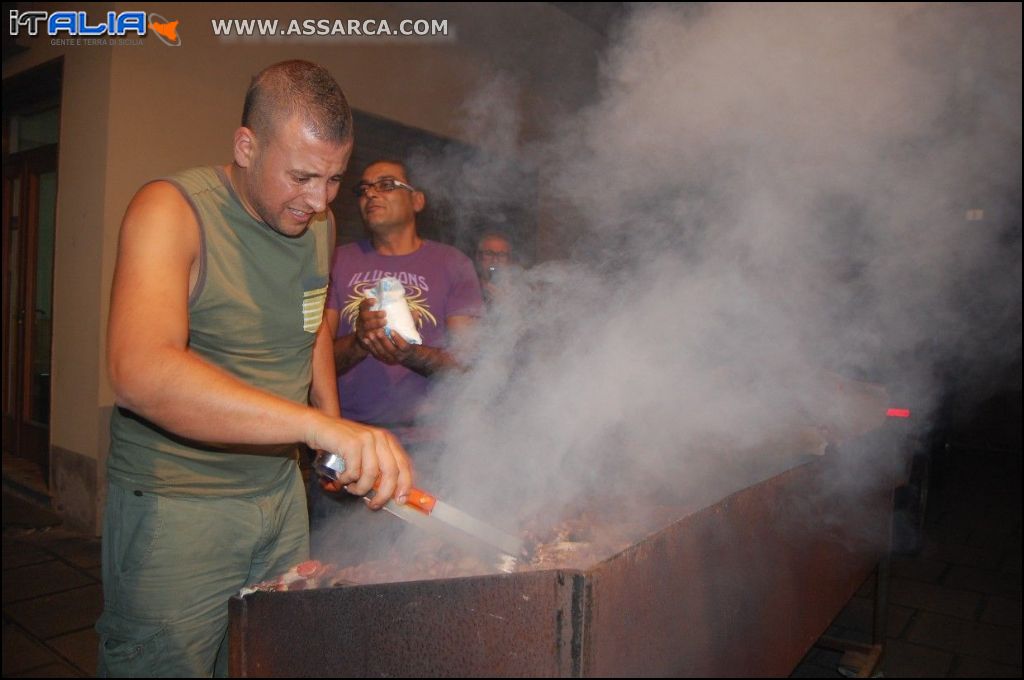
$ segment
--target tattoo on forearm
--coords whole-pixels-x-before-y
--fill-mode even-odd
[[[450,354],[442,349],[423,346],[417,346],[403,362],[404,366],[424,376],[429,376],[439,371],[458,370],[464,370],[463,366]]]
[[[360,345],[356,339],[355,334],[350,334],[334,340],[335,369],[338,375],[344,374],[365,359],[370,353]]]

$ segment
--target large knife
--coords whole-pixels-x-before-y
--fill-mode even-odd
[[[471,547],[484,547],[492,552],[496,550],[501,558],[501,570],[510,571],[524,554],[522,541],[440,500],[435,496],[419,489],[412,488],[404,505],[392,499],[382,508],[401,519],[431,532],[443,534],[447,539],[466,545],[465,536],[471,540]],[[313,465],[320,475],[336,481],[345,469],[344,459],[332,453],[321,452]],[[444,530],[453,528],[457,533]]]

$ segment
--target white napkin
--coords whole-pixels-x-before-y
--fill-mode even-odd
[[[391,277],[385,277],[380,279],[371,292],[376,301],[372,308],[373,312],[383,310],[387,312],[387,324],[385,330],[390,338],[392,332],[397,332],[406,342],[416,345],[422,345],[422,340],[417,330],[405,297],[405,288],[397,278]]]

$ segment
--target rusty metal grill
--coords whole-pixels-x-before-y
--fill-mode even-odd
[[[611,558],[582,570],[552,570],[427,581],[366,585],[294,592],[259,593],[230,601],[231,669],[235,676],[512,676],[787,675],[870,573],[888,548],[893,483],[861,480],[856,492],[837,496],[806,493],[847,472],[844,455],[834,454],[805,462],[684,517]],[[881,440],[865,438],[852,456],[891,456],[892,451],[869,451]],[[814,520],[827,510],[830,516],[856,518],[843,526]]]

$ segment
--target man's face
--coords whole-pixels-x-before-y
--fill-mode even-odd
[[[415,227],[415,214],[423,209],[424,201],[422,193],[398,187],[391,191],[380,191],[370,185],[358,199],[361,216],[367,228],[375,233],[382,234],[410,226]],[[369,165],[363,173],[360,183],[371,184],[383,179],[393,179],[409,183],[402,167],[392,163],[382,162]]]
[[[476,253],[476,260],[480,274],[486,279],[489,279],[490,266],[504,266],[509,264],[511,255],[509,242],[498,236],[487,236],[479,242]]]
[[[287,122],[280,124],[270,138],[256,138],[246,172],[246,198],[252,210],[266,223],[278,232],[288,236],[297,236],[303,233],[314,216],[325,211],[329,203],[335,198],[352,150],[352,141],[337,143],[317,139],[300,118],[293,117]]]

